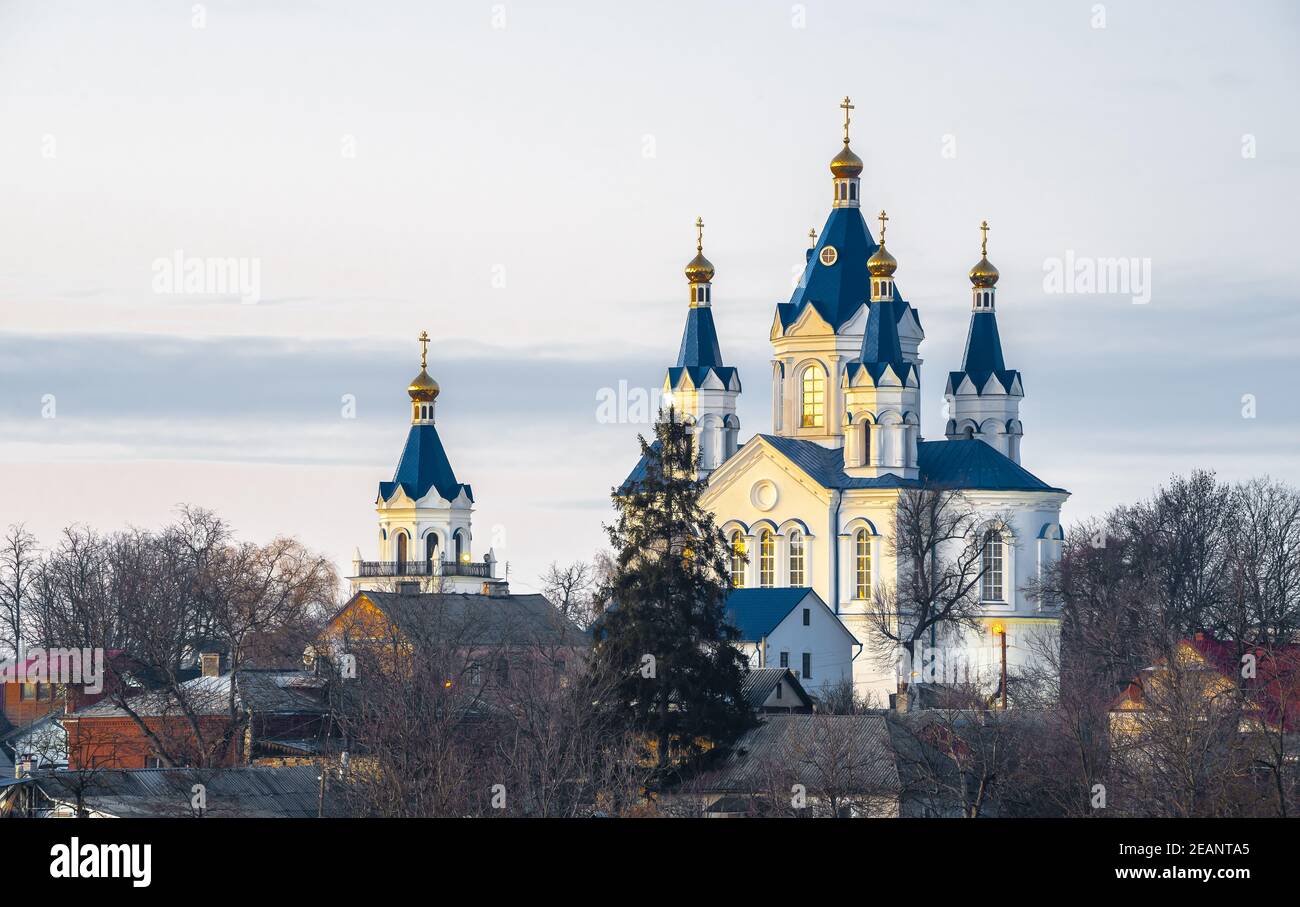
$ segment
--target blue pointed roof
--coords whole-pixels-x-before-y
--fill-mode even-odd
[[[688,374],[694,387],[701,387],[711,372],[715,373],[722,384],[729,389],[740,390],[736,368],[724,365],[711,307],[705,306],[693,306],[689,309],[676,366],[668,369],[668,385],[677,388],[683,374]]]
[[[908,304],[897,299],[870,303],[868,319],[863,338],[863,345],[858,359],[848,364],[849,375],[851,380],[859,368],[865,368],[877,384],[887,368],[891,368],[904,384],[915,365],[904,360],[898,329],[898,322],[908,310]]]
[[[719,342],[712,314],[711,308],[702,306],[689,308],[677,362],[677,367],[717,367],[723,365]]]
[[[389,500],[400,486],[408,497],[417,500],[425,496],[431,488],[435,488],[442,497],[450,501],[458,497],[462,489],[472,502],[473,498],[471,487],[457,481],[434,424],[413,424],[409,430],[408,437],[392,481],[379,483],[379,495],[382,500]]]
[[[811,305],[826,322],[838,331],[870,298],[870,276],[866,268],[867,259],[878,249],[859,208],[841,207],[833,208],[814,247],[809,253],[806,267],[789,301],[778,305],[778,313],[783,327],[789,327]],[[835,248],[837,255],[834,265],[822,265],[820,257],[823,249],[829,245]],[[894,300],[906,306],[895,283]],[[900,319],[905,308],[900,307],[893,313]]]
[[[949,372],[947,393],[955,393],[965,377],[969,377],[977,390],[981,392],[991,376],[996,376],[1003,389],[1009,393],[1019,374],[1017,370],[1007,370],[1005,365],[995,313],[991,311],[981,311],[972,313],[961,371]]]

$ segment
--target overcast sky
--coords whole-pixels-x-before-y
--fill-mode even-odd
[[[839,149],[841,96],[854,97],[853,147],[864,159],[864,210],[887,208],[900,288],[923,318],[923,434],[941,437],[944,373],[959,366],[981,218],[990,220],[989,255],[1002,272],[997,308],[1007,363],[1025,376],[1023,465],[1074,494],[1064,513],[1072,521],[1146,494],[1172,473],[1206,466],[1231,479],[1264,473],[1300,483],[1296,201],[1300,196],[1300,15],[1292,3],[710,3],[88,2],[0,2],[0,523],[23,521],[46,542],[66,523],[160,525],[182,501],[216,508],[251,539],[291,534],[345,563],[355,545],[375,557],[374,485],[391,477],[408,425],[404,386],[418,368],[418,332],[434,336],[429,369],[442,386],[438,426],[459,479],[475,487],[477,549],[495,544],[517,590],[531,588],[547,562],[589,557],[602,542],[610,489],[635,461],[638,425],[597,420],[601,388],[657,386],[676,353],[686,309],[685,265],[702,214],[724,357],[742,370],[742,435],[771,430],[768,327],[830,205],[829,159]],[[1131,293],[1052,292],[1044,277],[1065,256],[1150,263],[1150,302],[1134,304]],[[257,268],[259,298],[159,292],[158,273],[177,257],[238,259]]]

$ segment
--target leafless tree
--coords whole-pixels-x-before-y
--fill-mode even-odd
[[[871,657],[881,664],[896,664],[900,654],[915,665],[918,644],[935,635],[960,634],[979,627],[981,581],[984,574],[984,552],[988,542],[986,526],[1006,521],[1004,517],[981,514],[959,490],[926,486],[900,492],[888,545],[897,565],[898,579],[879,583],[866,615],[870,638],[867,643]],[[900,677],[898,709],[907,710],[913,703],[908,694],[908,680]]]
[[[39,561],[36,539],[20,524],[10,525],[0,543],[0,654],[9,651],[17,655],[29,632],[31,616],[24,613],[36,575]]]

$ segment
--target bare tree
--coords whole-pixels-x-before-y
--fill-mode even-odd
[[[897,566],[898,580],[879,583],[866,615],[870,637],[868,646],[877,663],[897,663],[900,653],[912,664],[917,664],[918,645],[933,635],[962,633],[979,627],[980,585],[984,572],[984,551],[988,543],[986,525],[998,523],[999,517],[981,514],[959,490],[926,486],[902,491],[899,495],[889,547]],[[914,704],[908,694],[909,680],[900,676],[898,708],[905,711]]]
[[[33,618],[24,613],[39,564],[36,540],[21,524],[10,525],[0,543],[0,652],[8,650],[18,656]]]

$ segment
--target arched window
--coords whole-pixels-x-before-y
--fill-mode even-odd
[[[773,533],[765,528],[760,535],[760,561],[759,565],[760,579],[760,587],[765,588],[772,588],[775,584],[775,539]]]
[[[396,552],[395,561],[398,568],[399,572],[403,571],[407,558],[408,553],[407,542],[407,533],[398,531],[396,539]]]
[[[455,559],[458,563],[462,561],[465,555],[465,543],[463,530],[457,530],[454,534],[454,543]]]
[[[801,427],[823,427],[825,423],[825,373],[819,365],[811,365],[803,373],[802,378],[801,413]]]
[[[789,544],[789,585],[793,587],[801,587],[805,585],[805,555],[804,550],[805,546],[804,537],[800,530],[796,529],[790,532],[788,540]]]
[[[985,533],[982,560],[981,598],[983,601],[998,602],[1005,601],[1004,592],[1004,540],[1001,532],[996,529],[990,529]]]
[[[438,540],[435,532],[430,532],[426,535],[425,542],[425,561],[430,567],[431,574],[434,566],[437,562],[438,546]]]
[[[731,557],[730,561],[731,583],[734,588],[744,588],[746,546],[744,536],[740,531],[734,531],[731,538]]]
[[[854,560],[855,590],[854,598],[860,600],[867,600],[871,597],[872,581],[871,536],[865,529],[859,529],[855,536],[855,556]]]

